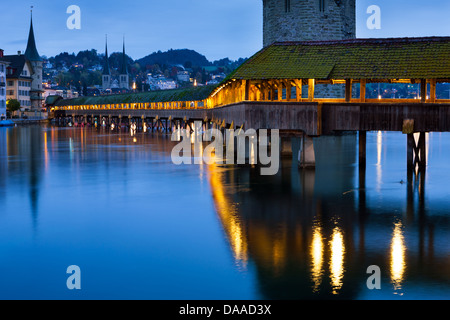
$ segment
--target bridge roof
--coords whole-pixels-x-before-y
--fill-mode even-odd
[[[386,79],[450,79],[450,37],[428,37],[426,38],[397,38],[375,39],[361,39],[334,41],[284,42],[279,42],[265,48],[256,54],[229,76],[227,79],[254,80],[283,79],[317,79],[328,80],[357,79],[375,80]]]
[[[164,102],[174,102],[195,101],[199,101],[207,99],[216,86],[201,86],[192,88],[184,89],[167,90],[153,91],[141,93],[131,93],[125,94],[82,97],[78,98],[59,101],[56,106],[60,107],[67,106],[90,105],[100,105],[130,103],[141,103]]]

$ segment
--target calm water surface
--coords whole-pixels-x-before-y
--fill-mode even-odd
[[[426,174],[413,177],[413,186],[408,189],[406,165],[406,137],[398,133],[369,133],[368,138],[366,175],[360,174],[357,163],[357,136],[327,137],[316,141],[317,167],[315,171],[301,172],[286,162],[276,177],[261,177],[256,167],[174,166],[170,158],[173,143],[164,135],[117,133],[92,129],[40,127],[19,127],[0,130],[0,299],[450,299],[450,134],[430,134],[427,141],[429,164]],[[69,291],[66,286],[66,268],[71,265],[80,265],[82,291]],[[381,268],[382,290],[367,290],[367,266],[376,265]]]

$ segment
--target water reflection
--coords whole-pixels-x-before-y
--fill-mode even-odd
[[[388,147],[387,133],[374,133],[373,144],[368,146],[368,154],[376,153],[376,162],[371,163],[363,177],[354,179],[358,169],[355,165],[355,137],[349,136],[324,138],[317,143],[316,152],[325,152],[329,157],[321,157],[315,171],[301,171],[291,168],[288,162],[284,164],[280,173],[273,177],[260,177],[256,168],[225,169],[220,167],[208,167],[210,185],[214,196],[216,208],[233,205],[233,221],[239,221],[239,241],[240,247],[245,247],[247,265],[254,265],[263,297],[269,299],[362,299],[373,296],[381,299],[410,294],[415,297],[422,295],[435,296],[449,291],[448,269],[439,267],[448,266],[450,218],[447,201],[439,203],[432,209],[425,205],[425,174],[417,176],[416,187],[397,182],[385,182],[399,172],[396,163],[401,160],[404,167],[405,154],[393,154],[382,161],[382,151]],[[374,264],[379,266],[385,275],[390,274],[389,280],[384,278],[381,292],[373,292],[366,288],[366,268]],[[228,235],[233,233],[235,228],[218,209],[220,219]],[[421,285],[436,286],[436,292],[425,293],[419,289]],[[436,227],[440,229],[439,254],[436,254]],[[435,271],[423,274],[421,269],[425,264]],[[413,241],[407,243],[404,235],[407,229]],[[236,257],[236,241],[231,240],[231,247]],[[436,282],[437,277],[447,283],[443,288]],[[405,188],[411,190],[411,197],[404,197]],[[406,227],[402,222],[404,214],[409,219]],[[407,170],[401,172],[398,181],[403,180]],[[226,205],[220,203],[222,198],[227,198]],[[439,228],[435,224],[437,220],[441,221]],[[392,230],[392,217],[396,220]],[[407,215],[403,213],[401,208],[406,208]],[[426,235],[429,227],[433,232]],[[411,201],[417,204],[409,207]],[[428,237],[431,242],[426,246]]]
[[[173,282],[179,283],[191,279],[202,279],[205,268],[213,265],[210,260],[225,251],[227,256],[219,263],[222,269],[232,269],[245,276],[238,278],[230,276],[222,281],[223,287],[240,287],[244,278],[256,279],[252,299],[361,299],[403,297],[450,298],[450,267],[449,252],[450,212],[448,154],[450,139],[428,138],[429,150],[433,162],[425,173],[406,172],[405,153],[394,151],[406,149],[404,136],[386,133],[368,133],[368,155],[367,172],[358,172],[356,162],[356,136],[326,137],[316,140],[317,166],[315,171],[301,171],[284,162],[278,175],[264,178],[256,166],[237,166],[213,165],[174,167],[169,160],[173,145],[169,136],[154,134],[119,134],[106,130],[25,127],[0,130],[0,207],[2,213],[30,212],[35,233],[42,229],[40,216],[57,220],[61,207],[80,207],[71,213],[94,230],[124,215],[125,227],[118,223],[100,234],[99,247],[104,246],[103,239],[111,241],[112,253],[129,258],[124,268],[145,265],[144,272],[138,274],[140,280],[150,273],[170,269],[170,275],[183,274]],[[179,204],[184,190],[188,190],[195,179],[209,185],[197,194],[189,217],[183,212],[171,212],[170,221],[164,221],[168,202]],[[153,252],[159,247],[173,241],[173,250],[186,242],[186,230],[199,226],[209,231],[208,237],[219,237],[223,247],[208,246],[210,238],[202,236],[183,248],[193,252],[172,254]],[[382,291],[372,293],[365,287],[369,265],[379,265],[383,275]],[[61,219],[65,230],[81,242],[86,235],[75,233],[65,219]],[[128,255],[127,241],[142,247],[142,254]],[[111,236],[118,228],[126,241],[116,244]],[[209,212],[200,214],[194,209],[206,202]],[[209,251],[196,260],[191,257],[195,251],[201,252],[206,247]],[[47,223],[47,233],[62,225]],[[86,215],[82,209],[84,205],[96,208]],[[149,255],[150,265],[143,264],[141,255]],[[187,260],[197,263],[186,272]],[[141,228],[140,238],[133,242],[136,230]],[[153,227],[158,221],[169,230]],[[126,214],[117,214],[117,203]],[[150,192],[158,194],[148,203]],[[163,261],[156,270],[153,264]],[[28,201],[22,201],[24,190]],[[215,211],[209,209],[212,199]],[[215,224],[203,221],[213,219]],[[90,243],[81,249],[91,248]]]
[[[0,154],[2,157],[0,160],[6,170],[2,170],[0,180],[5,181],[5,192],[8,187],[7,176],[25,176],[27,181],[19,181],[23,184],[22,186],[28,188],[29,199],[34,231],[37,227],[39,214],[39,196],[43,171],[48,164],[48,150],[43,145],[47,136],[42,135],[41,128],[32,126],[33,127],[13,128],[0,128],[2,133],[1,137],[3,146]]]
[[[319,223],[315,223],[313,229],[313,236],[311,248],[311,268],[313,287],[313,292],[318,294],[322,281],[323,274],[324,246],[322,233],[322,229]]]
[[[391,280],[394,286],[394,290],[397,294],[402,288],[402,284],[404,280],[404,277],[406,265],[405,253],[406,249],[405,244],[403,232],[403,226],[401,222],[396,222],[394,228],[391,246]]]
[[[343,235],[341,230],[337,226],[333,231],[333,235],[330,244],[331,251],[330,270],[331,285],[333,289],[333,294],[338,294],[343,285],[344,271],[344,263],[345,247]]]

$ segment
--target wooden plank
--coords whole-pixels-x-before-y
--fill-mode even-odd
[[[296,88],[296,100],[297,102],[301,102],[302,100],[302,80],[294,80]]]
[[[360,81],[360,102],[364,103],[366,100],[366,79],[365,81],[364,79]]]
[[[422,79],[420,85],[421,98],[421,102],[426,102],[427,98],[427,83],[426,79]]]
[[[315,83],[315,79],[308,79],[308,100],[309,102],[313,102],[314,101]]]
[[[430,82],[430,103],[435,103],[436,101],[436,80],[434,79],[433,78]]]
[[[352,81],[351,79],[347,79],[345,82],[345,100],[346,102],[350,102],[352,97]]]

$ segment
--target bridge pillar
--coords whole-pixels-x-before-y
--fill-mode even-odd
[[[304,136],[301,150],[300,151],[300,167],[303,168],[315,168],[316,162],[314,144],[313,138],[309,136],[305,135]]]
[[[359,165],[361,169],[364,169],[366,166],[366,147],[367,133],[364,131],[360,131],[359,134]]]
[[[415,170],[416,167],[419,166],[419,170],[422,170],[426,168],[427,161],[426,156],[426,135],[425,131],[420,133],[412,134],[407,134],[407,164],[408,170]],[[418,135],[418,139],[417,144],[415,136]]]
[[[287,158],[292,157],[293,153],[292,144],[292,138],[288,137],[280,137],[280,154],[282,158]]]

